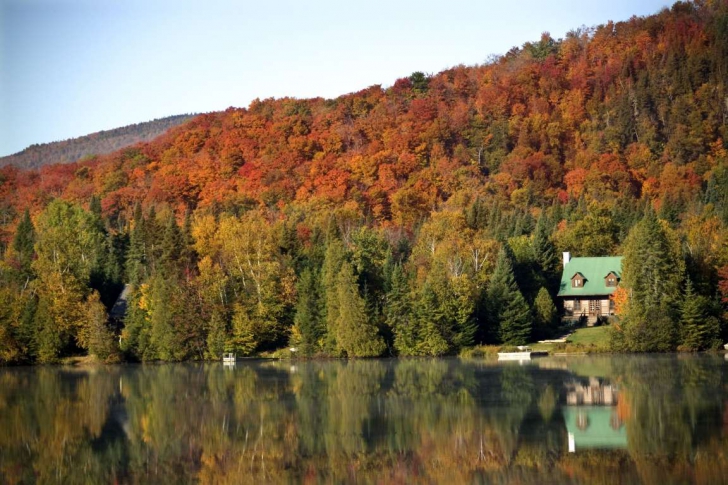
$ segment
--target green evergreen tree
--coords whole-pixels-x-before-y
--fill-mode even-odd
[[[452,317],[454,321],[452,341],[452,344],[455,349],[460,349],[474,345],[477,331],[477,321],[474,314],[475,308],[475,303],[471,293],[465,286],[468,285],[467,276],[463,275],[456,279],[449,281],[449,288],[451,296],[449,299],[450,303]]]
[[[720,324],[718,319],[708,313],[709,303],[707,298],[698,294],[694,290],[692,282],[688,277],[682,302],[680,306],[680,342],[682,347],[686,350],[704,350],[719,345],[720,329]]]
[[[679,319],[676,306],[684,273],[684,263],[678,239],[670,229],[658,219],[652,210],[648,210],[645,216],[630,232],[624,244],[624,254],[621,285],[628,291],[630,296],[621,327],[623,334],[613,342],[617,349],[641,352],[674,350],[679,337],[677,323]]]
[[[337,278],[338,308],[339,315],[336,324],[336,342],[340,349],[349,357],[375,357],[381,355],[385,349],[385,344],[376,326],[372,324],[366,310],[366,303],[359,293],[358,285],[350,263],[344,262]]]
[[[177,310],[172,301],[175,283],[161,275],[155,275],[150,279],[149,288],[149,305],[150,345],[143,356],[144,360],[160,360],[169,361],[180,360],[179,351],[179,344],[173,323],[174,314]]]
[[[142,360],[145,354],[149,355],[149,324],[148,326],[149,313],[145,307],[148,303],[145,299],[140,287],[133,287],[128,298],[126,313],[124,316],[124,325],[119,344],[120,348],[125,354],[127,358],[134,360]]]
[[[32,277],[33,272],[31,266],[35,253],[34,245],[36,240],[36,234],[34,226],[31,220],[29,210],[26,209],[16,229],[16,232],[12,243],[12,247],[20,263],[21,273],[26,280]]]
[[[182,256],[184,249],[182,234],[174,218],[170,217],[166,224],[160,248],[161,252],[159,260],[157,264],[158,269],[164,276],[169,277],[178,276],[180,272],[183,263]]]
[[[422,288],[418,299],[415,313],[417,320],[417,334],[416,353],[413,355],[426,355],[433,356],[444,355],[450,351],[450,346],[442,331],[446,324],[446,318],[443,310],[443,306],[438,297],[430,282],[426,282]]]
[[[330,353],[337,352],[338,347],[336,342],[337,326],[339,319],[339,299],[337,283],[339,274],[343,263],[346,259],[346,251],[342,243],[336,239],[332,238],[328,241],[321,273],[321,285],[323,290],[324,310],[324,314],[323,318],[325,325],[326,332],[325,339],[325,350]]]
[[[529,308],[515,281],[512,263],[506,249],[502,248],[498,255],[495,268],[490,280],[486,295],[489,314],[489,324],[498,329],[497,333],[501,342],[512,345],[526,345],[531,335],[532,320]]]
[[[534,232],[532,244],[532,249],[534,254],[534,258],[544,276],[547,281],[551,279],[551,276],[555,274],[559,263],[555,247],[549,237],[549,231],[547,225],[546,216],[542,215],[539,219]]]
[[[387,325],[391,328],[394,336],[394,347],[399,355],[415,355],[416,351],[417,337],[417,321],[412,313],[409,283],[407,276],[400,263],[395,265],[390,278],[390,288],[387,294],[385,308],[385,313]]]
[[[314,271],[306,267],[302,272],[297,286],[298,292],[298,298],[294,320],[294,331],[295,339],[290,344],[298,347],[302,355],[312,355],[320,349],[325,330],[321,317],[321,299],[319,293],[319,283]]]

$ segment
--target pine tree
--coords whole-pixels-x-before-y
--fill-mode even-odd
[[[621,326],[622,335],[614,343],[622,342],[623,347],[616,349],[641,352],[675,350],[679,336],[676,323],[678,319],[676,306],[680,293],[680,287],[684,273],[684,263],[678,239],[669,228],[658,220],[653,211],[648,210],[645,216],[630,232],[624,244],[624,254],[621,285],[630,293],[628,308]]]
[[[302,271],[297,287],[298,291],[298,300],[296,306],[296,312],[294,318],[294,333],[296,337],[296,341],[292,341],[291,345],[298,346],[302,355],[311,355],[315,353],[320,349],[320,345],[324,332],[323,323],[321,317],[321,299],[319,293],[319,283],[315,273],[311,269],[307,268]]]
[[[474,313],[475,308],[474,299],[470,287],[470,282],[467,275],[461,275],[460,277],[449,281],[449,289],[452,296],[450,299],[452,310],[452,315],[454,322],[453,329],[452,344],[455,349],[460,349],[474,345],[477,331],[477,323]]]
[[[688,278],[680,310],[680,336],[681,346],[686,350],[703,350],[714,347],[720,336],[720,324],[717,318],[708,314],[709,301],[706,298],[694,292],[692,281]]]
[[[558,265],[558,260],[554,245],[549,238],[549,233],[546,222],[546,217],[542,215],[539,219],[534,232],[532,247],[534,255],[534,259],[537,263],[541,272],[542,272],[548,281],[554,273]]]
[[[21,268],[21,273],[26,279],[32,277],[32,271],[31,266],[35,253],[34,246],[36,238],[35,229],[31,220],[29,210],[26,209],[17,227],[15,235],[12,243],[12,247],[16,254]]]
[[[409,291],[409,283],[405,272],[400,264],[397,264],[392,271],[390,282],[390,288],[387,294],[385,308],[385,313],[387,325],[391,328],[394,335],[394,347],[399,355],[415,355],[417,340],[417,322],[412,313]]]
[[[444,336],[442,331],[446,324],[446,318],[443,311],[443,306],[429,281],[421,289],[415,312],[417,320],[417,332],[416,355],[426,355],[433,356],[444,355],[450,351],[450,346]]]
[[[338,346],[349,357],[375,357],[381,355],[385,349],[385,343],[379,334],[376,326],[372,324],[367,314],[365,301],[359,293],[357,282],[350,263],[344,262],[337,278],[338,308],[339,315],[336,324],[336,341]]]
[[[325,340],[325,350],[330,353],[335,353],[338,347],[336,342],[337,328],[337,324],[339,320],[339,298],[337,284],[338,276],[342,265],[346,257],[345,249],[342,243],[338,240],[333,238],[328,241],[321,273],[321,285],[323,290],[324,310],[324,314],[323,319],[326,331]]]
[[[161,254],[157,266],[164,276],[171,277],[179,274],[183,249],[183,244],[182,235],[174,217],[170,217],[166,224],[161,245]]]
[[[502,248],[499,252],[494,270],[486,294],[490,324],[499,330],[497,332],[501,342],[512,345],[522,345],[527,344],[531,334],[532,321],[529,307],[515,281],[512,263],[506,249]]]

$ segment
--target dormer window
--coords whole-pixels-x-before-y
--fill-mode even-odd
[[[617,285],[618,279],[615,273],[611,272],[606,276],[605,281],[605,285],[608,287],[616,287]]]
[[[576,273],[572,278],[571,280],[572,284],[572,288],[582,288],[584,285],[585,278],[584,277],[581,273]]]

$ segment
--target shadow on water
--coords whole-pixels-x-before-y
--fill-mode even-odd
[[[726,403],[726,362],[718,355],[661,355],[542,358],[527,364],[449,359],[426,359],[281,362],[245,362],[228,369],[219,364],[182,364],[114,366],[73,370],[52,367],[0,369],[0,483],[266,483],[305,482],[362,483],[723,483],[728,472],[728,410]]]

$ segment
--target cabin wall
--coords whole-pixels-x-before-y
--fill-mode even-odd
[[[587,297],[583,298],[574,298],[572,297],[563,299],[565,318],[577,318],[582,315],[587,316],[589,324],[593,324],[599,316],[609,316],[614,314],[614,310],[609,298],[591,298]],[[598,313],[589,310],[595,307],[590,303],[595,300],[599,301],[596,306]]]

